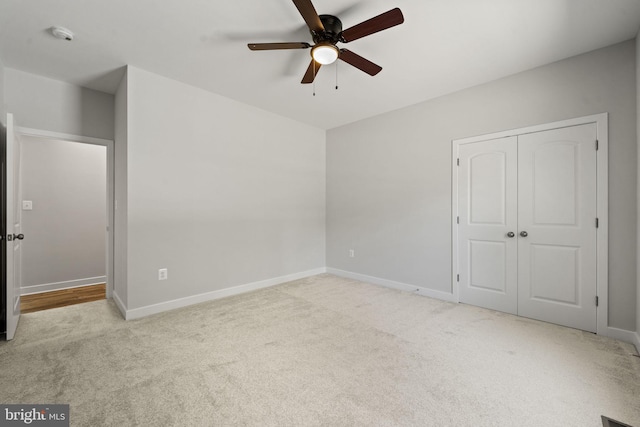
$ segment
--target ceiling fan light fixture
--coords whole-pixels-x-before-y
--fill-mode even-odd
[[[336,61],[339,55],[338,48],[334,45],[330,43],[319,43],[312,48],[311,53],[312,58],[317,62],[322,65],[327,65],[332,63]]]
[[[331,15],[318,15],[311,0],[292,0],[308,27],[315,46],[305,42],[248,43],[248,48],[253,51],[264,50],[297,49],[310,49],[312,58],[301,82],[303,84],[313,83],[320,66],[332,63],[339,59],[371,76],[377,75],[382,69],[380,66],[346,49],[339,49],[336,45],[340,43],[347,43],[404,23],[404,16],[399,8],[395,8],[343,30],[341,21],[338,17]]]

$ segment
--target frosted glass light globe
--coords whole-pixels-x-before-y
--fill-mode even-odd
[[[312,48],[311,54],[314,60],[320,64],[325,65],[335,62],[338,57],[339,53],[337,47],[331,44],[327,43],[318,44]]]

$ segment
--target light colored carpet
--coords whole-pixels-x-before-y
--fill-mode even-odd
[[[112,302],[102,301],[23,315],[15,341],[0,343],[0,403],[70,403],[72,425],[84,426],[204,426],[208,425],[291,426],[319,425],[336,426],[601,426],[600,414],[640,427],[640,361],[632,345],[592,334],[473,307],[439,301],[409,293],[327,275],[319,276],[128,322],[121,319]]]

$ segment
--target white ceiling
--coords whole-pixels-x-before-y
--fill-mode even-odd
[[[382,71],[374,78],[338,60],[339,90],[335,91],[336,65],[324,66],[316,79],[315,96],[311,85],[301,85],[300,81],[310,60],[309,50],[251,51],[245,46],[250,42],[312,41],[303,20],[291,0],[0,0],[0,56],[5,66],[111,93],[115,92],[124,65],[128,64],[177,80],[325,129],[329,129],[592,50],[634,38],[640,26],[640,0],[397,0],[393,2],[378,0],[313,0],[318,13],[339,15],[345,29],[394,7],[400,7],[405,17],[404,24],[342,46],[382,66]],[[55,25],[67,27],[76,34],[75,41],[67,42],[53,38],[47,29]]]

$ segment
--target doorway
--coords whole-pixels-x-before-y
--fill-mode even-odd
[[[108,298],[112,296],[113,236],[113,141],[17,127],[16,132],[19,136],[21,150],[18,201],[25,236],[22,251],[22,275],[19,292],[26,298],[48,294],[56,296],[60,305],[62,296],[68,295],[67,299],[78,299],[91,288],[104,290],[103,295]]]
[[[606,125],[606,114],[496,134],[454,141],[455,168],[454,229],[454,264],[458,297],[461,302],[597,333],[606,321],[606,307],[600,307],[600,296],[606,293],[606,278],[599,269],[606,267],[606,194],[601,194],[603,180],[606,184],[606,165],[602,168],[606,155],[600,156],[607,147],[598,140]]]

